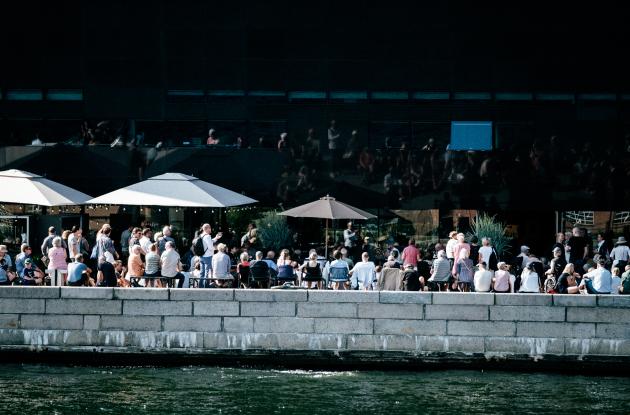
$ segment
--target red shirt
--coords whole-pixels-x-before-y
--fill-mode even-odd
[[[408,245],[403,251],[402,253],[403,265],[410,264],[412,264],[414,267],[417,266],[417,259],[419,254],[419,250],[414,246],[416,245]]]

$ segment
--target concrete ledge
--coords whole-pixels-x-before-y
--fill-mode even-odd
[[[308,300],[308,294],[307,290],[294,290],[263,289],[259,290],[235,290],[235,301],[250,302],[304,302]]]
[[[432,292],[404,292],[380,291],[379,302],[381,303],[404,304],[432,304]]]
[[[60,298],[60,287],[42,287],[20,286],[2,286],[0,289],[0,299],[15,298]]]
[[[425,319],[452,320],[489,320],[488,306],[474,305],[466,305],[455,307],[448,305],[425,305]]]
[[[358,309],[358,305],[350,303],[332,303],[328,304],[318,303],[312,303],[297,303],[297,317],[304,317],[357,317]]]
[[[169,300],[169,289],[163,288],[113,288],[113,298],[123,300]]]
[[[102,299],[109,300],[113,299],[113,288],[99,287],[61,287],[61,298],[86,299]]]
[[[490,306],[490,320],[497,321],[565,321],[565,308],[561,307],[531,306]]]
[[[170,289],[170,300],[183,301],[187,300],[196,301],[232,301],[234,298],[234,289],[187,289],[184,288],[180,289]]]
[[[123,315],[130,315],[135,316],[140,315],[144,316],[159,315],[192,315],[192,302],[188,301],[168,301],[146,300],[123,300]]]
[[[194,316],[239,316],[239,303],[234,301],[193,301]]]
[[[207,332],[220,332],[222,329],[221,317],[206,317],[202,318],[194,317],[175,317],[167,316],[164,317],[163,328],[166,331],[184,331]]]
[[[553,302],[552,301],[552,296],[543,294],[504,294],[495,294],[495,305],[531,306],[551,306]]]
[[[45,301],[59,301],[57,300],[31,299],[11,298],[7,299],[3,298],[0,301],[0,313],[5,314],[13,314],[17,313],[24,314],[28,313],[37,314],[43,314],[45,310]]]
[[[358,318],[401,319],[423,319],[423,305],[419,304],[376,304],[362,303],[358,305]]]
[[[256,317],[254,321],[254,332],[259,333],[314,333],[315,319],[311,318],[279,317]]]
[[[379,303],[379,292],[375,291],[334,290],[308,290],[308,302],[324,302],[347,303]]]
[[[240,316],[268,316],[272,317],[281,316],[296,316],[296,305],[292,302],[242,302],[240,305]]]
[[[52,315],[54,316],[25,314],[26,315],[21,316],[20,327],[24,329],[64,330],[79,330],[83,329],[83,315]]]
[[[590,338],[595,337],[595,324],[589,323],[564,323],[542,322],[517,322],[517,330],[516,335],[519,337],[546,337],[550,338],[557,337],[586,338]]]
[[[448,321],[447,326],[447,335],[470,336],[491,336],[512,337],[516,335],[516,324],[512,322],[476,321]]]
[[[442,304],[465,305],[493,305],[495,302],[495,295],[491,293],[479,293],[435,292],[433,295],[433,304]]]
[[[597,302],[598,306],[609,307],[625,307],[630,308],[630,295],[597,295]]]
[[[553,294],[553,305],[556,306],[586,307],[594,307],[597,305],[597,301],[596,296],[592,295],[562,294]]]
[[[564,354],[565,343],[563,338],[537,338],[515,337],[487,337],[485,340],[485,349],[486,353],[498,353],[504,355],[511,355],[526,354],[530,356],[539,356],[551,354],[561,355]]]
[[[127,316],[110,316],[102,318],[100,326],[101,330],[118,330],[141,331],[161,331],[162,329],[161,316],[135,316],[131,317]]]
[[[374,319],[374,334],[403,335],[446,335],[446,328],[447,322],[443,320],[416,320],[394,319]]]
[[[251,350],[257,352],[265,350],[336,350],[345,349],[346,344],[344,336],[323,334],[314,334],[265,333],[243,334],[213,333],[204,333],[204,347],[207,349],[224,349]]]
[[[46,299],[46,314],[72,314],[95,315],[105,315],[122,314],[122,301],[118,300],[101,300],[79,299]]]

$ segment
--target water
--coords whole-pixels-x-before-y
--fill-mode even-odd
[[[208,413],[231,414],[247,413],[270,414],[414,414],[418,413],[463,414],[475,413],[484,414],[514,413],[523,414],[583,414],[630,413],[630,379],[626,378],[469,371],[395,372],[342,372],[202,367],[152,368],[71,367],[38,365],[0,365],[0,414],[188,414]]]

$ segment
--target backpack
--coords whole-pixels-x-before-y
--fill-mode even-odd
[[[193,247],[193,253],[197,256],[202,256],[205,254],[206,250],[203,243],[203,235],[200,235],[195,241]]]
[[[498,269],[498,260],[496,252],[493,247],[489,260],[489,264],[487,264],[489,269],[495,271]]]

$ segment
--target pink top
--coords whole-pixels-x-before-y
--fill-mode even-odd
[[[510,272],[503,270],[499,270],[495,272],[495,277],[494,290],[504,292],[510,291]]]
[[[455,275],[456,273],[456,265],[459,259],[459,254],[461,250],[465,248],[468,252],[469,256],[470,255],[470,251],[471,249],[469,244],[464,242],[462,243],[458,243],[454,246],[453,250],[454,254],[454,264],[452,270],[452,274]]]
[[[49,249],[48,254],[50,261],[48,265],[48,269],[59,269],[66,270],[67,266],[66,259],[67,257],[65,249],[61,247],[53,247]]]
[[[417,259],[419,254],[419,250],[414,246],[416,245],[409,245],[403,250],[402,255],[403,265],[410,264],[414,266],[414,267],[417,266]]]

